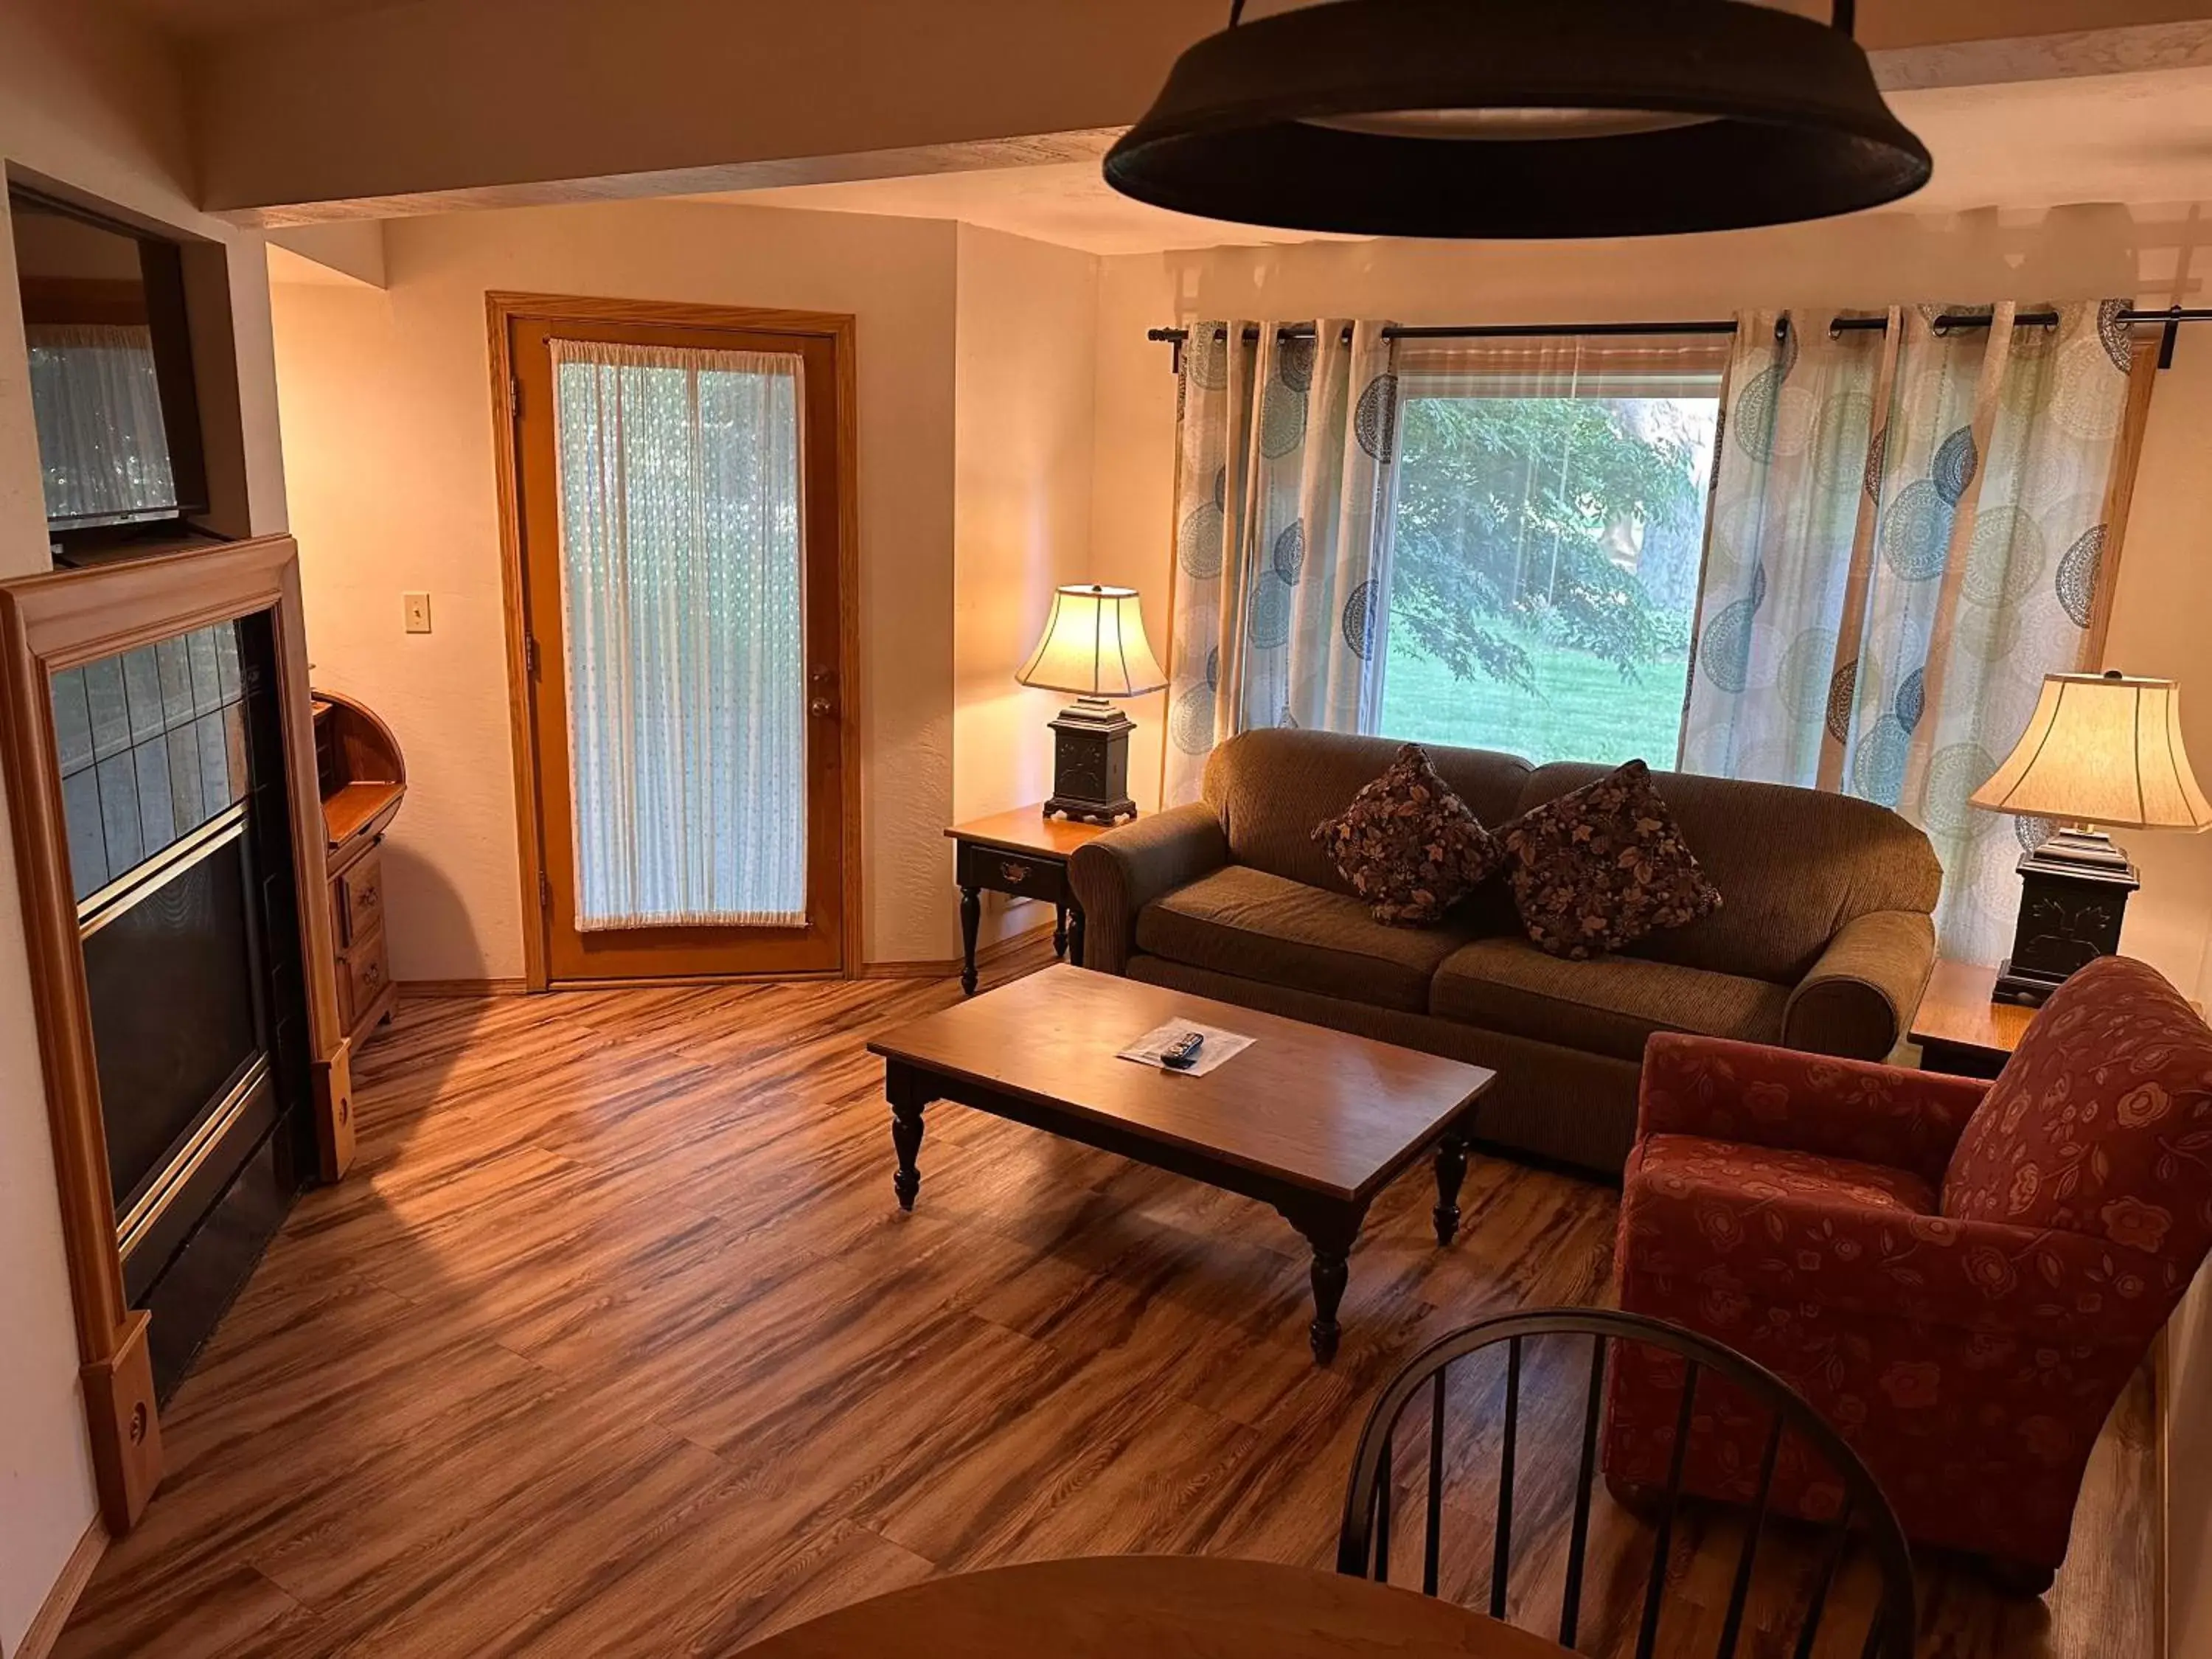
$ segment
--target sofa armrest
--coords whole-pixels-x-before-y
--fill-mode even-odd
[[[1920,911],[1875,911],[1851,919],[1836,933],[1810,973],[1792,992],[1785,1009],[1783,1042],[1791,1048],[1869,1060],[1884,1060],[1904,1036],[1925,988],[1936,959],[1936,935],[1932,917]]]
[[[1717,1167],[1709,1176],[1671,1160],[1666,1173],[1632,1176],[1625,1194],[1616,1261],[1625,1306],[1632,1310],[1747,1297],[1755,1304],[1887,1317],[2064,1345],[2148,1346],[2187,1286],[2176,1263],[2081,1233],[1902,1212],[1884,1206],[1789,1193],[1765,1182],[1753,1189],[1732,1187]]]
[[[1228,845],[1220,822],[1210,807],[1194,803],[1143,817],[1079,847],[1070,861],[1070,879],[1085,918],[1085,965],[1109,973],[1122,974],[1133,951],[1137,916],[1146,904],[1228,863]]]
[[[1987,1083],[1773,1047],[1679,1034],[1660,1034],[1647,1043],[1639,1091],[1638,1140],[1660,1133],[1677,1133],[1865,1162],[1911,1171],[1939,1189],[1959,1137],[1987,1091]]]

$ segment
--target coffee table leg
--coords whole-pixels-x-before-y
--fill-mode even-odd
[[[1462,1218],[1457,1200],[1468,1164],[1467,1144],[1462,1136],[1453,1133],[1446,1135],[1437,1148],[1435,1168],[1438,1198],[1431,1215],[1439,1247],[1451,1245]]]
[[[1308,1242],[1312,1252],[1310,1276],[1316,1313],[1310,1326],[1310,1342],[1317,1363],[1328,1365],[1337,1352],[1341,1334],[1337,1316],[1348,1279],[1348,1257],[1364,1218],[1364,1209],[1312,1207],[1281,1211]]]
[[[893,1063],[886,1066],[886,1092],[892,1112],[892,1136],[896,1159],[893,1186],[902,1211],[912,1212],[921,1182],[917,1160],[924,1133],[923,1109],[931,1097],[914,1073]]]
[[[963,963],[960,975],[960,982],[964,994],[973,996],[977,988],[976,954],[981,911],[980,889],[963,885],[959,909],[963,938]]]

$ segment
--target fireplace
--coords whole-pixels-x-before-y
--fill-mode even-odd
[[[291,837],[270,617],[266,612],[191,629],[52,675],[55,740],[123,1290],[131,1308],[149,1310],[155,1391],[166,1402],[312,1171],[313,1153]]]

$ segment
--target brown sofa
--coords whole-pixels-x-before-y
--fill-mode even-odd
[[[1847,796],[1689,775],[1656,774],[1656,785],[1726,904],[1718,914],[1596,962],[1559,961],[1526,942],[1503,879],[1490,883],[1432,928],[1392,927],[1373,921],[1309,833],[1385,768],[1399,745],[1392,739],[1273,729],[1246,733],[1221,744],[1208,762],[1201,802],[1142,818],[1082,847],[1072,860],[1072,882],[1085,915],[1089,966],[1485,1065],[1499,1072],[1479,1121],[1483,1140],[1618,1176],[1634,1136],[1641,1053],[1655,1031],[1692,1032],[1869,1060],[1884,1059],[1903,1035],[1932,968],[1940,866],[1926,836],[1888,809]],[[1531,765],[1504,753],[1431,747],[1437,769],[1491,827],[1603,774],[1596,765]]]

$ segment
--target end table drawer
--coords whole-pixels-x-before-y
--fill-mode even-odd
[[[1054,903],[1065,902],[1067,893],[1066,868],[1063,860],[964,843],[959,848],[957,878],[960,884]]]

